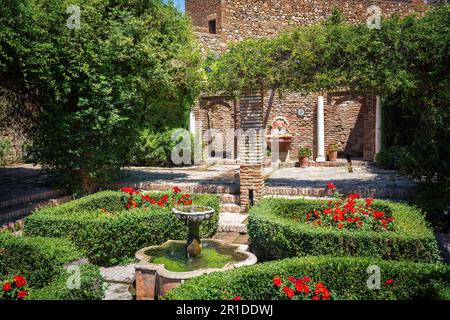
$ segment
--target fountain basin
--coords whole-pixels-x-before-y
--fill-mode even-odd
[[[170,240],[160,246],[155,246],[144,248],[138,251],[135,256],[140,262],[135,266],[136,274],[136,298],[139,300],[151,300],[160,298],[165,296],[168,291],[180,285],[182,281],[205,274],[224,271],[239,267],[247,266],[255,264],[258,261],[255,255],[247,251],[248,246],[244,245],[227,244],[220,240],[206,239],[202,239],[202,255],[195,257],[188,257],[183,253],[187,244],[183,241],[178,241]]]

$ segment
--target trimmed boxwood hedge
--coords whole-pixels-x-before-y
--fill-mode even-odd
[[[161,208],[154,206],[149,209],[142,209],[124,210],[122,201],[123,193],[114,191],[104,191],[55,207],[48,207],[41,209],[26,218],[25,233],[30,236],[63,237],[70,239],[89,259],[92,263],[104,266],[116,265],[132,258],[137,250],[146,246],[162,244],[169,239],[182,240],[186,238],[187,230],[185,225],[173,214],[169,208]],[[211,195],[192,195],[193,204],[208,206],[214,208],[216,212],[211,219],[202,223],[201,236],[207,238],[215,234],[218,227],[219,200],[217,196]],[[113,213],[112,217],[107,217],[99,211],[102,207]],[[152,197],[158,198],[166,193],[150,193]]]
[[[25,276],[30,287],[37,288],[43,287],[58,277],[64,269],[64,264],[66,264],[82,258],[82,255],[70,241],[66,239],[55,239],[39,237],[16,237],[7,232],[0,232],[0,248],[3,252],[0,256],[1,265],[3,265],[2,274],[18,275],[21,274]]]
[[[298,256],[317,255],[350,256],[369,256],[392,260],[408,260],[420,262],[433,262],[441,260],[434,234],[425,221],[422,212],[415,208],[402,203],[398,203],[387,201],[375,201],[373,206],[379,210],[390,210],[395,218],[395,231],[385,231],[381,232],[362,230],[342,230],[308,224],[303,222],[307,213],[323,207],[324,203],[320,200],[290,199],[280,199],[268,198],[262,200],[250,210],[248,228],[251,239],[251,250],[257,255],[260,260],[274,260]]]
[[[31,300],[100,300],[104,297],[103,281],[98,267],[93,265],[82,265],[80,268],[80,288],[69,289],[67,286],[67,282],[70,274],[66,272],[62,274],[55,280],[46,286],[40,289],[31,289],[28,299]]]
[[[450,285],[450,266],[439,263],[432,264],[403,261],[389,261],[364,257],[338,257],[322,256],[318,257],[308,256],[310,257],[294,258],[264,263],[223,272],[210,274],[188,280],[168,293],[167,299],[178,300],[229,300],[236,296],[240,296],[245,300],[271,300],[280,298],[279,292],[272,283],[272,279],[277,276],[284,278],[291,276],[298,278],[305,276],[311,277],[314,282],[323,282],[331,292],[333,299],[354,300],[390,300],[429,299],[443,299],[448,298],[448,289]],[[380,267],[381,273],[381,290],[369,290],[366,283],[370,276],[367,272],[367,268],[374,265]],[[384,283],[389,279],[393,279],[395,284],[389,285]]]

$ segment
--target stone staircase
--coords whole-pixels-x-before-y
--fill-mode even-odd
[[[56,205],[71,200],[71,197],[65,197],[63,191],[54,191],[49,191],[32,194],[9,200],[0,202],[0,228],[12,228],[34,210],[39,207],[46,205]]]
[[[220,233],[232,233],[247,234],[247,227],[246,223],[248,215],[244,214],[241,214],[240,205],[239,206],[240,199],[240,195],[224,194],[220,196],[219,230],[217,231]]]

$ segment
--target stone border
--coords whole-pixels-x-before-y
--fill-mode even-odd
[[[184,280],[215,272],[220,272],[240,267],[253,265],[257,263],[257,257],[252,253],[248,251],[248,246],[242,245],[228,244],[222,240],[208,239],[202,239],[202,242],[216,243],[221,245],[235,247],[235,252],[246,255],[247,259],[222,268],[210,268],[197,270],[189,272],[176,272],[168,271],[163,264],[154,264],[148,261],[152,258],[143,253],[148,250],[167,246],[173,243],[180,243],[185,244],[184,241],[169,240],[160,246],[153,246],[141,249],[134,255],[140,262],[135,266],[136,274],[136,296],[137,300],[156,300],[160,297],[165,296],[168,291],[180,285]]]

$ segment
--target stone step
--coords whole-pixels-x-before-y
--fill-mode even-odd
[[[231,212],[222,212],[221,214],[220,212],[219,223],[219,228],[218,232],[234,232],[242,234],[246,234],[247,232],[247,226],[244,222],[246,221],[248,216],[243,214],[239,214]]]
[[[13,222],[20,220],[32,213],[36,209],[46,205],[58,205],[66,202],[72,199],[69,195],[68,197],[63,197],[56,199],[44,199],[35,201],[9,208],[0,210],[0,226]]]
[[[240,195],[227,194],[223,194],[221,195],[220,196],[220,203],[223,204],[234,204],[239,205],[240,203]]]
[[[240,213],[241,209],[239,205],[235,204],[228,203],[226,204],[221,204],[220,207],[220,212],[238,213]]]
[[[58,191],[52,190],[50,191],[42,192],[28,195],[0,202],[0,212],[5,211],[10,208],[14,208],[36,202],[44,201],[49,199],[62,197],[64,193],[63,191]]]
[[[111,267],[109,268],[100,268],[100,272],[105,282],[117,283],[132,284],[135,278],[135,264],[130,264],[128,265]]]

